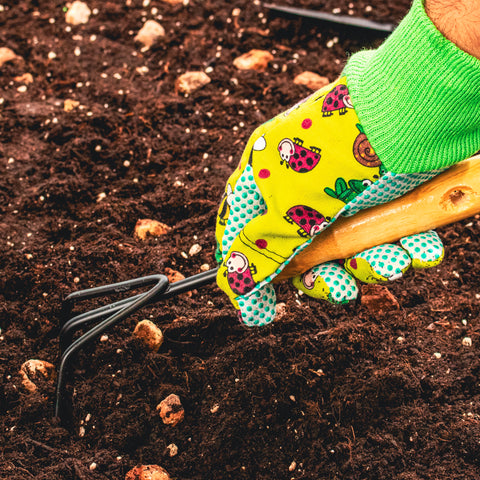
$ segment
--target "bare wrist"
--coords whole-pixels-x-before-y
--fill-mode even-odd
[[[480,58],[480,5],[478,1],[474,0],[425,0],[425,11],[440,32],[449,40],[455,44],[461,49],[477,58]]]

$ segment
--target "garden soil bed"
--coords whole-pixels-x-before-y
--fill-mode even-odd
[[[479,221],[478,216],[438,231],[446,246],[446,262],[430,271],[414,272],[387,287],[399,306],[358,301],[343,307],[308,300],[286,282],[278,287],[278,297],[285,305],[285,314],[270,326],[253,330],[240,325],[225,296],[213,285],[146,308],[121,323],[75,357],[68,379],[68,421],[62,424],[53,414],[55,383],[40,379],[33,394],[23,387],[20,366],[31,358],[59,364],[60,301],[72,291],[173,269],[188,277],[214,264],[214,230],[216,210],[225,184],[253,128],[310,93],[306,86],[293,84],[295,76],[309,69],[334,81],[351,52],[381,44],[383,34],[275,14],[252,0],[192,0],[175,6],[163,1],[88,1],[93,13],[86,25],[67,25],[63,1],[6,1],[0,9],[0,46],[12,49],[18,57],[0,67],[0,201],[0,379],[0,478],[12,480],[122,479],[135,465],[161,465],[173,479],[315,479],[480,479],[480,334]],[[282,3],[333,11],[397,23],[407,10],[409,1],[286,1]],[[165,340],[158,353],[149,353],[131,334],[138,320],[150,319],[164,331]],[[253,48],[270,51],[274,58],[264,72],[237,70],[232,60]],[[186,418],[176,426],[165,425],[155,410],[158,403],[172,392],[180,397]],[[133,40],[146,19],[157,19],[167,31],[148,51]],[[188,95],[176,91],[175,80],[186,71],[206,71],[212,82]],[[139,240],[133,233],[138,219],[154,219],[173,227],[166,235]],[[74,109],[65,112],[65,99],[80,102]],[[203,247],[199,253],[188,254],[195,243]],[[172,443],[179,449],[172,457]]]

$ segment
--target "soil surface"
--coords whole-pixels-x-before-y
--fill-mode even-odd
[[[12,49],[18,57],[0,67],[0,211],[0,381],[0,478],[12,480],[124,479],[127,471],[140,464],[163,466],[173,479],[331,479],[480,479],[480,334],[479,245],[480,224],[478,216],[438,231],[446,246],[446,262],[430,271],[409,272],[404,279],[387,286],[398,305],[385,300],[370,305],[361,299],[344,307],[308,300],[285,282],[276,290],[286,312],[272,325],[257,330],[241,326],[226,298],[213,284],[145,308],[120,323],[73,358],[67,377],[67,405],[64,423],[54,416],[55,382],[39,376],[34,393],[26,390],[19,372],[24,361],[37,358],[58,366],[61,301],[69,292],[173,269],[188,277],[214,265],[214,227],[217,204],[253,128],[312,92],[292,80],[306,69],[335,80],[350,53],[380,44],[384,34],[273,13],[254,0],[193,0],[175,5],[159,0],[87,1],[93,12],[87,24],[67,25],[64,1],[6,1],[0,7],[0,46]],[[396,23],[408,10],[409,1],[284,0],[287,4]],[[165,340],[158,353],[148,352],[131,333],[141,319],[150,319],[163,330]],[[270,51],[274,58],[264,72],[237,70],[232,60],[253,48]],[[184,420],[175,426],[164,424],[155,408],[168,394],[178,395],[185,411]],[[174,81],[186,71],[206,71],[212,82],[186,96],[176,90]],[[146,19],[157,19],[166,32],[148,51],[133,40]],[[166,234],[141,240],[133,234],[138,219],[155,219],[173,228]],[[94,301],[79,304],[77,313],[99,304]],[[78,102],[73,110],[65,111],[66,99]],[[195,243],[202,251],[189,253]]]

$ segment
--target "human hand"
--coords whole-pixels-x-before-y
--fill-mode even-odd
[[[440,24],[426,14],[423,0],[414,0],[410,11],[394,31],[378,49],[357,51],[346,63],[342,78],[311,96],[257,129],[249,140],[238,168],[229,179],[217,223],[217,259],[220,263],[218,283],[239,310],[242,321],[249,325],[264,325],[274,319],[275,293],[270,283],[295,256],[310,243],[313,237],[329,226],[340,216],[350,216],[362,209],[389,201],[403,194],[448,167],[468,158],[480,149],[480,89],[479,60],[458,47],[442,34]]]
[[[408,174],[395,174],[386,170],[367,139],[351,102],[345,78],[341,78],[258,128],[250,138],[239,165],[228,181],[217,219],[217,259],[220,263],[217,282],[240,311],[241,320],[248,325],[264,325],[274,320],[276,298],[271,282],[293,257],[310,243],[313,237],[329,226],[340,216],[350,216],[362,209],[392,200],[436,175],[439,171]]]
[[[316,266],[301,275],[296,276],[292,280],[293,285],[310,297],[326,300],[335,304],[344,304],[356,299],[358,295],[358,289],[356,280],[366,283],[381,283],[400,279],[411,266],[416,269],[433,267],[442,262],[444,255],[444,247],[436,231],[431,230],[423,233],[404,237],[399,240],[400,245],[394,244],[385,244],[365,250],[346,260],[342,263],[336,262],[327,262]]]

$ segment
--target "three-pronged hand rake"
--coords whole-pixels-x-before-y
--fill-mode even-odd
[[[213,269],[171,284],[166,276],[160,274],[142,277],[117,283],[74,292],[65,299],[62,305],[61,317],[64,321],[59,336],[61,356],[58,371],[55,410],[55,415],[62,418],[65,408],[65,387],[66,373],[73,356],[108,329],[145,306],[154,302],[167,299],[211,283],[215,280],[217,270]],[[147,291],[69,318],[75,303],[85,300],[120,293],[154,285]],[[85,327],[91,326],[95,325],[73,342],[74,333]]]
[[[401,197],[388,203],[364,210],[348,218],[341,218],[314,239],[310,245],[296,256],[276,278],[275,282],[303,273],[314,266],[331,260],[347,258],[368,248],[385,243],[395,242],[402,237],[446,225],[470,217],[480,211],[480,155],[460,163]],[[65,387],[66,373],[72,357],[87,344],[98,337],[108,329],[146,305],[167,299],[214,282],[218,270],[214,269],[171,284],[165,275],[154,275],[76,292],[68,296],[63,303],[62,318],[66,319],[60,331],[61,358],[58,373],[55,414],[62,418],[65,404]],[[82,300],[115,294],[153,285],[148,291],[95,309],[68,319],[75,303]],[[94,326],[76,340],[72,342],[74,332],[93,324]]]

